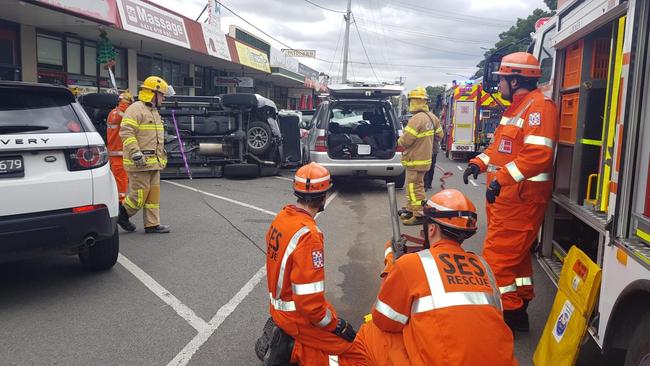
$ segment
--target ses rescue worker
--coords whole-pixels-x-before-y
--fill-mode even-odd
[[[134,231],[137,227],[128,219],[139,211],[143,209],[145,233],[170,233],[169,226],[160,224],[160,171],[167,166],[167,156],[164,147],[164,125],[158,110],[166,96],[171,96],[175,94],[173,87],[160,77],[151,76],[145,79],[138,96],[138,100],[126,109],[120,125],[120,135],[123,145],[123,164],[128,176],[129,188],[119,212],[118,223],[125,231]]]
[[[534,297],[530,249],[537,236],[551,195],[554,149],[558,136],[557,107],[536,87],[541,74],[540,64],[533,55],[522,51],[503,56],[499,70],[493,74],[500,75],[499,90],[504,98],[512,102],[505,112],[495,133],[494,142],[484,152],[470,161],[463,177],[466,185],[471,174],[476,179],[479,173],[487,172],[487,209],[488,227],[483,254],[495,274],[502,296],[505,322],[515,331],[529,331],[527,308],[529,302]]]
[[[314,221],[316,214],[324,210],[328,190],[332,187],[331,178],[328,170],[315,162],[299,168],[294,177],[294,193],[298,198],[297,205],[286,205],[272,223],[266,235],[267,249],[267,260],[266,264],[271,316],[265,327],[264,335],[257,342],[256,351],[265,366],[284,365],[290,362],[302,365],[356,365],[363,360],[363,356],[352,342],[355,337],[355,331],[350,324],[338,316],[332,305],[326,300],[324,291],[325,271],[323,235]]]
[[[355,341],[366,355],[367,364],[373,366],[405,365],[424,366],[472,366],[476,365],[507,366],[518,365],[513,353],[513,334],[503,320],[499,291],[489,266],[480,256],[462,249],[461,242],[477,233],[477,217],[475,205],[458,190],[446,189],[432,196],[425,204],[423,213],[425,220],[423,225],[424,249],[418,252],[403,255],[393,263],[393,254],[387,249],[385,276],[372,315],[372,320],[362,326]]]
[[[428,98],[426,91],[423,87],[418,87],[408,93],[409,105],[409,112],[414,113],[404,130],[404,134],[398,140],[397,144],[405,149],[402,155],[402,164],[406,170],[406,192],[409,215],[405,216],[402,221],[404,225],[420,225],[422,221],[422,208],[421,203],[425,198],[425,176],[432,166],[432,156],[438,150],[434,150],[434,136],[441,140],[444,134],[438,118],[430,112],[427,104]]]
[[[119,195],[119,201],[121,204],[126,196],[128,186],[128,177],[123,165],[123,144],[119,134],[120,130],[120,125],[126,110],[133,102],[133,97],[128,91],[124,91],[119,95],[118,104],[109,114],[107,118],[107,143],[110,165],[113,174],[116,182]]]

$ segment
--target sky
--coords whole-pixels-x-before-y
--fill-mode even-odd
[[[547,9],[543,0],[419,0],[352,0],[352,11],[355,22],[350,25],[350,62],[348,69],[348,80],[371,82],[394,82],[402,79],[408,89],[418,86],[450,84],[452,80],[468,80],[477,70],[475,66],[483,57],[485,50],[480,47],[489,49],[498,39],[498,34],[506,30],[515,23],[518,17],[526,17],[536,8]],[[317,59],[300,58],[300,62],[329,75],[334,82],[341,81],[344,28],[344,13],[348,0],[220,0],[222,4],[270,35],[292,48],[315,49]],[[160,5],[193,19],[197,18],[208,0],[157,0]],[[222,7],[221,29],[228,33],[228,26],[234,24],[260,37],[278,49],[288,48],[262,34]],[[310,3],[327,8],[323,9]]]

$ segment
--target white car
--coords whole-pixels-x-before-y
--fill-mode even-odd
[[[104,270],[112,267],[116,262],[119,250],[119,240],[117,228],[118,204],[117,188],[109,166],[106,146],[82,108],[68,89],[49,85],[0,81],[0,187],[0,263],[52,253],[78,254],[82,264],[92,270]]]

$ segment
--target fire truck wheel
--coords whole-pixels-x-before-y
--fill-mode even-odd
[[[650,365],[650,311],[644,315],[639,323],[638,323],[630,341],[625,360],[625,366],[641,366]]]

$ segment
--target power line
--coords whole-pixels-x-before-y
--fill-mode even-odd
[[[322,9],[328,11],[336,13],[341,13],[345,14],[347,12],[345,11],[340,11],[331,9],[320,5],[309,0],[303,0],[306,2],[312,5]]]
[[[415,6],[411,4],[396,0],[387,1],[389,7],[399,10],[405,10],[412,13],[420,14],[425,14],[435,18],[447,20],[455,20],[463,22],[470,22],[474,25],[482,25],[494,27],[505,27],[513,24],[511,21],[504,19],[498,19],[469,15],[461,13],[447,11],[419,6]],[[400,6],[398,7],[391,3],[396,3]]]
[[[343,22],[345,21],[342,21],[339,29],[339,33],[337,39],[337,41],[333,57],[328,70],[327,74],[329,74],[336,59],[336,57],[338,50],[341,38],[343,27]]]
[[[291,49],[292,47],[272,36],[267,33],[251,23],[235,12],[226,6],[220,1],[218,0],[214,0],[218,3],[224,8],[241,20],[255,29],[268,37],[273,40],[286,47]]]
[[[375,66],[381,65],[386,66],[404,67],[421,68],[425,68],[445,70],[450,70],[448,69],[455,70],[462,69],[475,70],[477,67],[463,66],[441,66],[423,65],[401,64],[396,64],[374,63]],[[350,61],[350,63],[354,64],[369,65],[369,63],[365,62],[354,62]]]
[[[415,36],[422,37],[431,38],[450,41],[477,44],[491,44],[495,41],[491,40],[484,40],[474,39],[460,38],[452,37],[447,35],[441,34],[428,33],[414,30],[402,27],[401,26],[385,25],[386,28],[393,28],[392,32],[401,33],[412,35],[417,35]],[[364,18],[358,18],[363,19]]]
[[[354,18],[354,14],[352,14],[352,17],[354,21],[355,28],[359,37],[360,43],[361,41],[362,48],[365,54],[371,69],[378,83],[380,80],[376,73],[368,55],[365,45],[361,36],[361,34],[357,25],[356,19]]]

